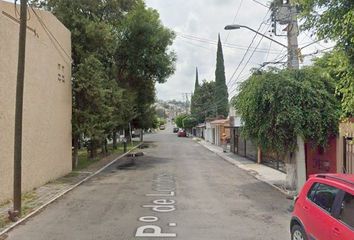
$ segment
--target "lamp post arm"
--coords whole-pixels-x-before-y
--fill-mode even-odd
[[[287,48],[289,47],[285,45],[265,35],[247,26],[242,25],[242,26],[239,27],[245,28],[253,32],[266,38],[278,44],[279,45],[280,45],[285,48]]]

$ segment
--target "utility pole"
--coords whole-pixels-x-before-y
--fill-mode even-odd
[[[297,8],[292,4],[294,4],[293,0],[286,0],[289,8],[290,17],[290,21],[287,28],[288,46],[288,69],[299,69],[299,63],[298,40],[298,35],[299,33],[297,17]],[[295,162],[296,187],[298,192],[304,184],[306,180],[306,173],[305,148],[305,144],[303,140],[300,136],[297,136],[297,140],[298,150],[295,154],[294,158]]]
[[[298,36],[299,32],[297,18],[297,11],[296,7],[292,5],[292,1],[288,0],[290,17],[289,22],[287,29],[288,47],[288,68],[291,69],[299,69],[299,65],[298,46]]]
[[[190,106],[189,102],[188,93],[185,93],[186,97],[186,114],[190,113],[189,112],[189,108]]]
[[[285,45],[251,28],[243,25],[235,24],[225,26],[225,30],[232,30],[236,29],[245,28],[254,32],[288,49],[288,61],[287,61],[289,69],[299,69],[299,58],[298,39],[297,39],[299,32],[297,18],[297,9],[294,4],[294,0],[282,0],[276,3],[276,4],[272,9],[273,32],[276,33],[276,27],[278,22],[281,25],[287,25],[286,29],[287,33],[288,42],[288,46]],[[287,168],[287,176],[293,176],[291,179],[291,186],[297,185],[296,186],[298,190],[302,187],[306,180],[306,173],[305,154],[304,141],[299,135],[297,138],[298,151],[291,157],[291,162]]]
[[[27,21],[27,0],[21,0],[20,13],[20,21],[19,42],[18,63],[17,76],[16,97],[15,120],[14,152],[14,175],[13,212],[9,214],[13,221],[16,221],[21,214],[21,203],[22,181],[22,131],[23,109],[24,80],[25,66],[26,35]]]
[[[299,69],[299,64],[298,37],[299,31],[297,17],[297,9],[294,4],[294,0],[285,0],[281,6],[277,10],[274,21],[278,21],[281,25],[288,24],[286,29],[287,33],[288,45],[288,59],[287,64],[289,69]],[[296,182],[294,182],[298,191],[302,187],[306,180],[305,150],[304,143],[303,139],[299,136],[297,136],[297,140],[298,150],[291,159],[292,162],[291,165],[293,167],[286,169],[292,173],[287,173],[296,177]]]
[[[192,95],[192,93],[182,93],[183,101],[184,103],[185,101],[185,105],[184,108],[186,109],[184,109],[186,114],[190,113],[190,106],[189,95]]]

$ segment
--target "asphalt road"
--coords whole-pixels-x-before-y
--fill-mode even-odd
[[[41,213],[9,233],[8,240],[100,240],[166,239],[201,240],[272,240],[283,240],[290,239],[289,232],[289,221],[290,215],[287,209],[290,203],[281,193],[269,186],[257,180],[247,173],[229,164],[191,139],[179,138],[169,128],[159,133],[146,136],[146,140],[151,141],[149,149],[144,149],[145,156],[138,158],[135,166],[121,169],[117,169],[117,165],[113,166],[67,195],[47,208]]]

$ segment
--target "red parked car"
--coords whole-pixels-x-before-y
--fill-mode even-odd
[[[354,240],[354,175],[344,174],[318,174],[311,176],[302,189],[299,195],[295,201],[290,227],[292,240]]]
[[[181,129],[180,129],[177,134],[178,137],[186,137],[187,135],[185,130]]]

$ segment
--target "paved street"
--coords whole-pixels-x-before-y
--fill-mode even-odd
[[[144,150],[145,156],[137,159],[135,167],[118,170],[116,165],[112,167],[67,195],[21,226],[9,233],[8,240],[94,240],[103,239],[107,240],[156,239],[213,240],[258,240],[281,240],[290,239],[288,229],[290,215],[287,210],[290,204],[282,194],[243,171],[224,161],[211,152],[189,138],[177,138],[169,128],[159,133],[146,136],[145,140],[150,141],[150,147]]]

